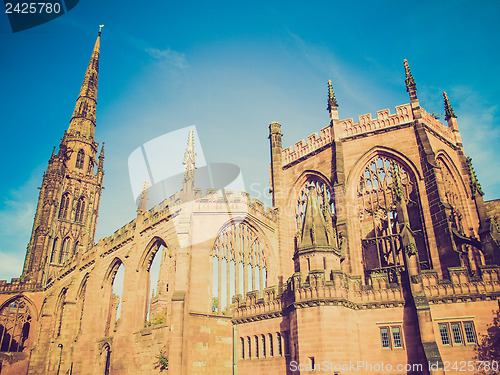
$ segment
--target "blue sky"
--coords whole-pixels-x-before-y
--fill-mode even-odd
[[[497,103],[500,93],[499,63],[500,1],[427,1],[413,2],[391,1],[316,1],[190,2],[154,1],[146,3],[82,0],[67,15],[35,28],[12,35],[5,13],[0,14],[0,35],[2,83],[0,87],[1,154],[3,158],[3,182],[0,187],[0,280],[19,276],[31,230],[38,191],[53,146],[57,145],[68,125],[100,23],[105,25],[102,34],[97,117],[96,140],[106,142],[105,179],[96,238],[109,235],[136,216],[129,180],[127,161],[130,153],[145,142],[169,132],[196,124],[205,159],[210,162],[230,162],[240,166],[248,191],[268,204],[265,194],[269,184],[269,161],[268,124],[273,121],[281,122],[285,148],[326,126],[329,120],[326,108],[326,82],[332,78],[342,120],[379,110],[410,102],[404,86],[403,58],[408,59],[417,84],[420,103],[428,112],[443,113],[442,90],[447,92],[458,119],[466,154],[471,156],[487,199],[500,198],[500,110]]]

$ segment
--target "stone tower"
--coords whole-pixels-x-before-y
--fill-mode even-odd
[[[22,278],[43,285],[47,284],[55,273],[61,269],[67,260],[73,257],[76,253],[85,251],[93,244],[103,179],[104,143],[97,158],[98,144],[95,140],[96,114],[99,61],[100,39],[101,31],[98,35],[69,126],[62,138],[57,153],[53,150],[40,190],[31,237],[27,249]]]

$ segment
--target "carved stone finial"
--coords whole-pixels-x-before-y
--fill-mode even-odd
[[[192,130],[190,130],[188,138],[188,144],[187,148],[185,152],[183,164],[184,164],[184,182],[190,181],[194,181],[196,165],[196,154],[194,150],[194,134]]]
[[[450,103],[446,92],[443,92],[444,105],[445,109],[445,120],[447,121],[452,118],[456,118],[456,115],[455,115]]]
[[[415,80],[412,75],[409,66],[408,62],[405,58],[404,60],[405,74],[406,78],[405,81],[407,92],[411,92],[409,91],[412,90],[416,91],[416,87]]]
[[[476,174],[472,165],[472,158],[467,156],[466,161],[467,165],[471,179],[470,185],[472,192],[473,195],[478,194],[482,196],[485,194],[482,190],[480,183],[478,182]]]
[[[327,110],[329,110],[336,109],[338,106],[338,104],[332,88],[332,82],[330,79],[328,82],[328,103]]]
[[[403,186],[401,182],[401,178],[396,164],[394,160],[391,160],[391,173],[393,180],[393,190],[397,198],[401,201],[404,197]]]

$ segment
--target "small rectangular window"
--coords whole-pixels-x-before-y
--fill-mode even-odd
[[[450,341],[448,328],[447,324],[439,324],[439,329],[441,337],[441,340],[443,345],[450,345]]]
[[[383,326],[380,330],[381,336],[382,348],[389,348],[390,346],[390,341],[389,337],[388,328],[384,327]]]
[[[475,335],[473,322],[464,322],[464,329],[466,338],[466,342],[469,344],[474,344],[476,343],[476,339]]]
[[[460,323],[451,323],[451,329],[453,337],[453,340],[455,344],[463,344],[462,334],[461,331],[460,327]]]
[[[400,327],[392,327],[392,333],[394,348],[401,348],[402,346],[402,341],[401,336]]]

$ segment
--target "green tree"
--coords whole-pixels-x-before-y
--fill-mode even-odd
[[[500,310],[497,310],[492,324],[488,325],[487,332],[485,335],[481,335],[477,346],[475,359],[479,361],[484,361],[484,367],[480,371],[481,374],[500,374],[499,365],[500,367]]]

